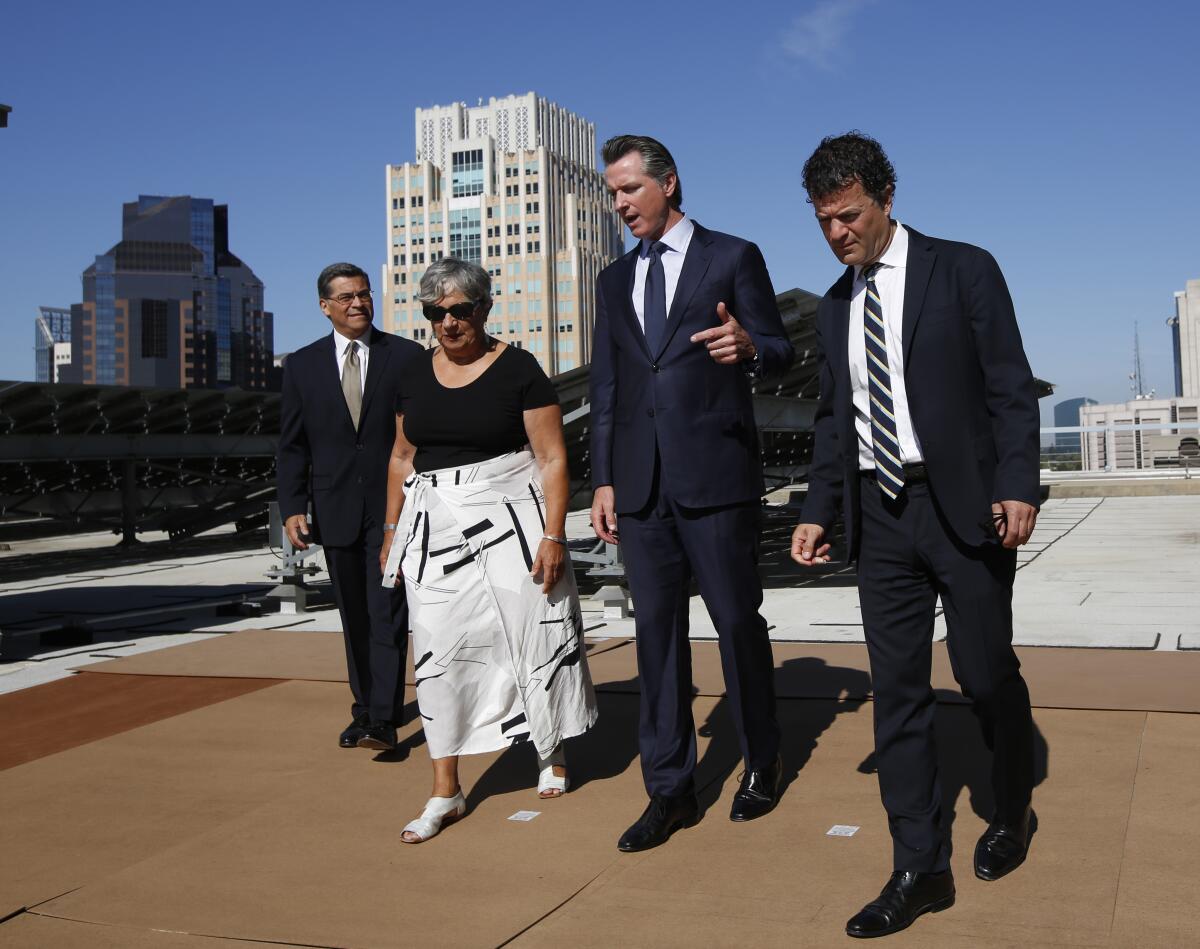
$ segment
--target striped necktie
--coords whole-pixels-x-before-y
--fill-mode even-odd
[[[881,302],[874,278],[880,267],[876,264],[864,271],[866,282],[866,293],[864,303],[864,324],[873,451],[878,485],[887,496],[894,499],[904,489],[904,474],[895,418],[886,341],[886,333]]]

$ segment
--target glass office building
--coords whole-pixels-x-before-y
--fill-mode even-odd
[[[62,367],[71,363],[71,313],[69,309],[39,306],[39,313],[35,320],[35,381],[43,383],[59,382],[59,374]]]
[[[197,388],[268,389],[276,375],[273,369],[273,315],[263,309],[263,285],[250,268],[228,249],[228,207],[204,198],[144,196],[123,206],[122,240],[83,272],[83,302],[71,307],[72,363],[60,374],[61,380],[93,384]]]

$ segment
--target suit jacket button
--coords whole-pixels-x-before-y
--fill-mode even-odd
[[[648,408],[646,411],[647,416],[652,417],[654,417],[656,411],[652,408]]]
[[[657,364],[653,364],[651,368],[654,373],[657,373],[661,371],[659,365]]]
[[[365,448],[364,447],[361,443],[359,443],[355,445],[356,450],[361,451]]]

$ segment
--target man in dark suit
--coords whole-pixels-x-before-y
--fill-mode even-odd
[[[893,840],[894,872],[880,896],[847,923],[849,936],[879,936],[903,929],[922,913],[949,908],[956,893],[949,865],[950,842],[942,826],[934,728],[935,699],[929,681],[936,600],[943,601],[953,673],[980,720],[993,760],[994,819],[975,850],[975,872],[981,879],[996,880],[1023,862],[1035,822],[1030,805],[1033,782],[1033,728],[1029,697],[1012,645],[1012,594],[1017,548],[1033,532],[1039,499],[1037,396],[1005,281],[994,259],[979,247],[926,237],[891,220],[895,172],[879,144],[858,132],[825,139],[804,166],[804,184],[827,242],[847,270],[825,295],[818,311],[820,397],[804,519],[793,534],[792,556],[802,565],[828,562],[830,545],[823,541],[842,507],[851,560],[857,559],[860,602],[873,679],[876,753],[881,793]]]
[[[641,692],[639,743],[643,774],[650,802],[641,818],[619,839],[620,851],[639,851],[663,843],[675,829],[694,823],[699,815],[692,774],[696,764],[688,619],[689,584],[694,575],[718,635],[725,683],[746,769],[731,809],[731,820],[749,820],[769,812],[777,801],[781,768],[770,640],[759,610],[763,595],[755,561],[763,482],[751,392],[751,376],[782,371],[793,359],[762,255],[753,243],[705,229],[682,213],[682,190],[673,158],[661,143],[643,136],[619,136],[604,144],[605,180],[617,211],[640,244],[599,275],[591,379],[592,526],[603,541],[621,544],[634,607]]]
[[[393,750],[402,709],[408,629],[403,586],[384,590],[378,560],[383,535],[388,463],[395,436],[395,399],[397,383],[409,360],[424,352],[418,344],[373,328],[373,303],[367,274],[353,264],[340,263],[324,268],[318,280],[318,301],[334,332],[291,354],[285,361],[277,474],[280,513],[292,545],[304,550],[311,541],[322,544],[343,628],[350,686],[353,694],[352,720],[339,737],[340,746]],[[314,516],[310,526],[307,514],[311,503]]]

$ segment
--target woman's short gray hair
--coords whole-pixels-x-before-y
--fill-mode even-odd
[[[430,265],[421,278],[418,299],[424,305],[435,304],[449,293],[456,291],[461,292],[467,300],[477,305],[490,305],[492,301],[491,290],[491,278],[485,270],[475,263],[452,257],[443,257]]]

